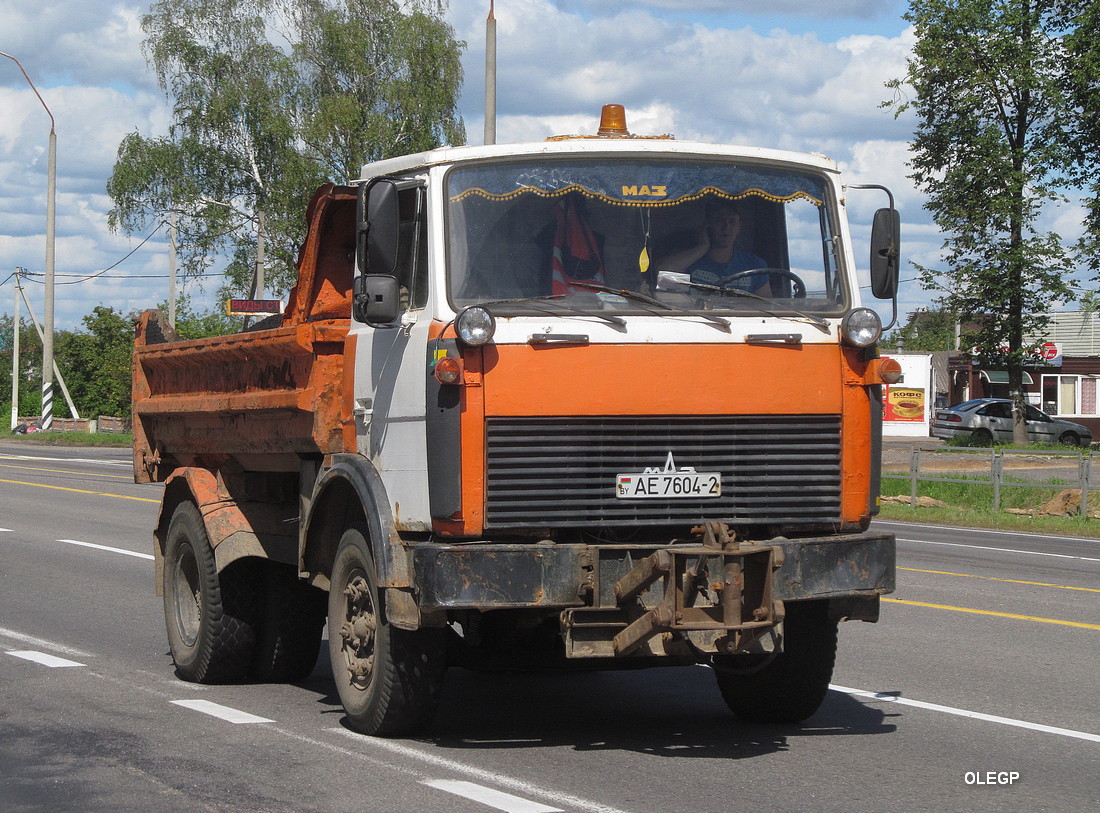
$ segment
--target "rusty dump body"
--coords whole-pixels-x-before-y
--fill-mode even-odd
[[[348,331],[353,260],[355,189],[328,185],[317,192],[307,213],[310,229],[299,259],[299,282],[290,294],[281,325],[264,330],[185,341],[179,339],[161,311],[145,311],[138,323],[133,361],[133,393],[135,477],[138,482],[164,481],[179,466],[217,467],[231,455],[262,470],[299,471],[299,455],[323,455],[344,451],[344,341]]]

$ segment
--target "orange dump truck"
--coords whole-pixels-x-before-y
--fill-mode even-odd
[[[181,342],[158,311],[143,314],[133,358],[136,480],[166,483],[153,547],[172,654],[181,679],[204,682],[300,679],[316,666],[327,618],[329,659],[350,724],[370,734],[404,734],[430,721],[447,667],[710,665],[729,708],[743,720],[783,722],[803,719],[817,710],[831,678],[839,620],[877,621],[879,597],[894,587],[894,539],[868,529],[877,508],[882,384],[898,380],[897,362],[878,358],[879,318],[862,305],[843,186],[834,163],[820,156],[631,136],[612,108],[595,137],[498,146],[446,148],[367,165],[356,185],[319,189],[310,206],[297,283],[275,324],[237,335]],[[870,237],[872,288],[883,299],[897,295],[898,215],[890,206],[876,213]]]

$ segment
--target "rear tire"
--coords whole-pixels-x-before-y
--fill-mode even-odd
[[[329,648],[334,679],[351,727],[365,734],[387,736],[409,734],[425,726],[437,709],[445,667],[445,631],[432,629],[413,632],[395,628],[387,622],[366,531],[353,527],[345,532],[338,547],[332,571],[328,605]]]
[[[294,682],[308,677],[318,661],[326,612],[326,594],[300,580],[292,567],[271,561],[263,562],[263,594],[261,605],[264,609],[260,625],[255,657],[251,672],[253,678],[262,682]]]
[[[219,574],[201,514],[193,502],[183,502],[176,509],[170,522],[166,541],[163,580],[163,595],[168,640],[178,676],[187,681],[203,683],[228,683],[240,681],[247,675],[255,646],[256,587],[253,570],[244,562],[235,563]]]
[[[973,446],[988,447],[993,445],[994,438],[991,432],[986,429],[976,429],[971,436]]]
[[[837,622],[829,619],[827,601],[788,602],[784,624],[784,651],[767,661],[767,656],[733,656],[716,661],[714,668],[719,689],[730,710],[741,720],[754,723],[782,724],[800,722],[815,713],[824,699],[832,675],[837,645]]]

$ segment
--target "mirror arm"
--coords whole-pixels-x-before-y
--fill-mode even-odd
[[[875,189],[883,191],[888,196],[888,208],[895,209],[894,198],[890,189],[885,186],[876,184],[845,184],[845,189]]]

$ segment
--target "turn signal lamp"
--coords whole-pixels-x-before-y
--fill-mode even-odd
[[[877,371],[879,378],[886,384],[892,385],[898,383],[902,377],[902,367],[898,360],[891,358],[878,359]]]
[[[452,357],[443,357],[438,360],[433,369],[433,376],[442,384],[451,385],[460,383],[462,379],[463,368],[459,359]]]

